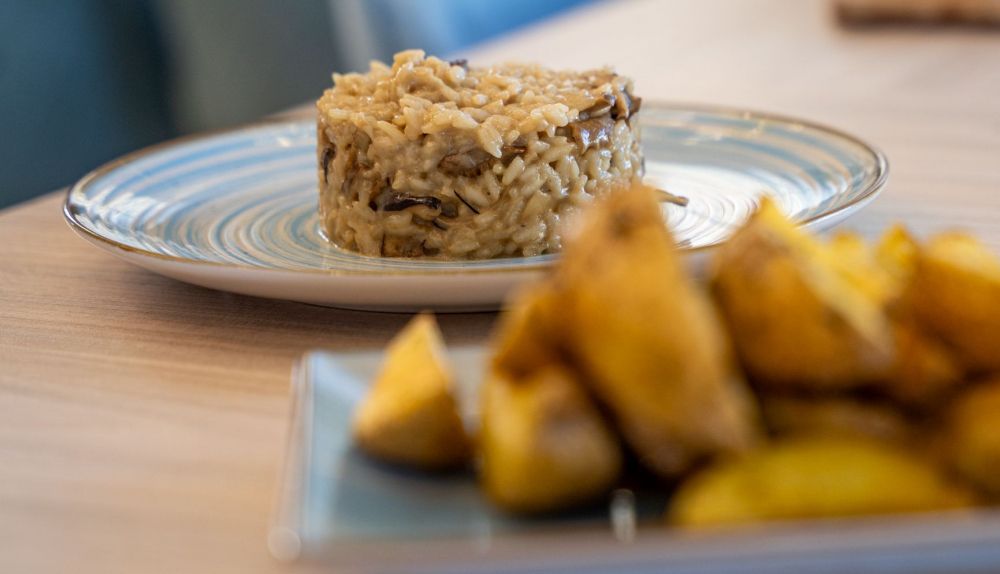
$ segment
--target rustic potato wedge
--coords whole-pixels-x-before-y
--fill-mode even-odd
[[[695,475],[681,486],[673,498],[668,515],[670,522],[685,526],[727,525],[766,520],[811,518],[936,510],[968,506],[973,498],[965,488],[951,482],[934,467],[904,450],[871,440],[825,437],[807,437],[775,443],[742,459],[721,462]]]
[[[880,386],[888,395],[911,406],[924,407],[935,403],[962,381],[962,373],[953,356],[942,344],[926,334],[915,322],[907,296],[908,289],[912,281],[918,246],[910,234],[900,225],[889,229],[873,249],[858,235],[843,232],[834,236],[828,244],[833,256],[846,272],[851,281],[872,296],[873,300],[882,301],[891,323],[894,361],[881,378]]]
[[[842,231],[835,234],[825,245],[821,245],[820,252],[826,254],[826,262],[832,265],[838,275],[865,294],[873,301],[881,303],[890,302],[898,296],[903,284],[891,271],[883,267],[876,251],[866,240],[856,233]]]
[[[915,430],[912,423],[897,409],[890,405],[856,398],[833,396],[809,396],[767,395],[761,400],[763,418],[769,430],[778,437],[785,437],[811,435],[860,437],[891,442],[904,442],[914,438]]]
[[[836,251],[814,239],[787,219],[771,201],[765,199],[756,214],[720,248],[712,269],[712,290],[719,304],[742,363],[752,377],[762,385],[775,388],[842,389],[865,386],[882,377],[894,360],[891,325],[884,311],[884,291],[881,281],[871,281],[848,261],[838,259]],[[851,243],[851,257],[857,256]]]
[[[855,232],[842,230],[837,232],[829,239],[828,246],[836,252],[840,258],[860,260],[870,259],[874,254],[865,239]]]
[[[874,252],[876,263],[892,282],[893,286],[888,294],[898,299],[903,296],[907,286],[912,279],[916,263],[917,252],[919,248],[914,238],[902,225],[894,225],[884,233],[875,247]]]
[[[964,392],[949,409],[946,419],[946,429],[941,450],[957,473],[990,495],[994,499],[1000,498],[1000,378],[994,378]]]
[[[914,317],[912,302],[909,297],[910,287],[913,282],[919,246],[904,227],[897,225],[886,231],[874,249],[876,267],[888,280],[885,294],[888,311],[894,324],[893,331],[896,354],[896,359],[886,378],[885,389],[889,395],[911,406],[924,407],[935,404],[963,381],[963,373],[954,356],[945,346],[922,329]]]
[[[907,405],[918,408],[932,407],[964,382],[963,373],[952,352],[920,329],[913,319],[908,317],[898,319],[894,324],[893,330],[896,359],[881,386],[887,395]]]
[[[910,300],[914,312],[921,325],[952,348],[962,364],[972,372],[1000,372],[1000,264],[1000,260],[975,238],[954,232],[933,238],[926,247],[918,251]]]
[[[561,344],[559,323],[560,319],[559,304],[556,293],[549,283],[538,283],[521,290],[512,297],[507,308],[501,315],[493,340],[493,350],[492,361],[493,368],[519,377],[557,361],[558,348]]]
[[[432,315],[417,315],[390,343],[386,351],[385,361],[367,396],[357,411],[353,429],[356,442],[362,450],[374,457],[390,462],[426,469],[440,469],[458,466],[466,462],[470,455],[470,442],[459,415],[453,391],[453,377],[446,361],[443,340]]]
[[[568,243],[553,279],[560,305],[564,310],[564,329],[568,353],[601,404],[609,410],[626,441],[648,468],[663,476],[676,476],[691,467],[695,462],[720,452],[744,450],[753,444],[758,433],[756,411],[743,382],[734,373],[725,335],[708,298],[693,282],[678,255],[651,189],[638,186],[614,192],[587,213],[574,239]]]
[[[548,365],[520,380],[496,371],[489,376],[482,389],[479,443],[481,458],[480,479],[489,497],[501,508],[518,513],[539,513],[559,510],[592,500],[609,491],[621,471],[622,455],[617,438],[569,371],[555,365]]]

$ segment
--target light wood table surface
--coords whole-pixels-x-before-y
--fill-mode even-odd
[[[309,348],[356,349],[380,347],[406,320],[407,316],[351,312],[231,295],[179,283],[124,264],[75,237],[61,220],[61,192],[0,212],[0,572],[264,572],[288,570],[268,557],[263,541],[285,439],[289,370],[294,359]],[[883,196],[847,224],[871,235],[898,219],[921,233],[945,227],[971,227],[1000,252],[1000,33],[981,30],[901,29],[847,32],[831,24],[827,3],[820,0],[615,1],[583,8],[464,53],[475,63],[517,59],[570,68],[609,63],[636,79],[637,91],[648,99],[722,104],[799,115],[856,133],[881,147],[891,159],[891,182]],[[490,314],[444,316],[442,327],[451,342],[481,341],[494,321]]]

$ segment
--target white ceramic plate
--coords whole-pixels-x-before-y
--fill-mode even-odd
[[[354,448],[349,427],[352,416],[383,361],[382,352],[307,352],[292,375],[292,416],[285,468],[268,542],[271,551],[277,558],[319,563],[322,568],[442,573],[499,572],[580,574],[606,572],[698,574],[766,572],[772,574],[825,572],[930,574],[1000,572],[1000,513],[995,509],[764,524],[737,528],[683,532],[666,527],[662,516],[668,500],[660,488],[617,491],[603,503],[577,513],[523,520],[497,511],[484,497],[471,472],[440,475],[414,473],[371,461]],[[482,347],[449,348],[463,417],[472,426],[477,419],[477,394],[487,354]]]
[[[496,309],[512,287],[538,276],[555,258],[550,256],[459,262],[364,257],[332,246],[320,234],[316,211],[315,124],[306,121],[263,124],[171,142],[131,154],[93,171],[71,188],[63,212],[72,228],[91,243],[146,269],[193,284],[250,295],[353,308],[398,311],[426,309],[449,311]],[[887,181],[887,164],[883,155],[857,138],[807,122],[747,111],[647,104],[640,115],[648,181],[690,199],[688,207],[664,206],[665,215],[682,247],[696,252],[719,243],[752,212],[761,193],[773,196],[785,212],[805,225],[828,228],[872,200]]]

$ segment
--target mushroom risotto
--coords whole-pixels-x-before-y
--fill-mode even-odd
[[[637,118],[641,98],[634,96],[631,80],[607,68],[580,72],[554,71],[534,65],[511,64],[480,68],[468,66],[464,60],[447,62],[412,49],[395,55],[392,67],[374,61],[368,74],[339,74],[318,102],[318,166],[321,221],[328,238],[340,246],[372,256],[472,259],[545,254],[561,250],[560,221],[614,186],[627,184],[643,175]]]

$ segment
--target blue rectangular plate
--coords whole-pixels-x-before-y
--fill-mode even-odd
[[[276,558],[338,567],[435,572],[600,572],[625,569],[631,572],[853,572],[1000,572],[1000,514],[992,510],[772,524],[735,529],[683,532],[665,527],[660,519],[664,498],[640,494],[637,506],[622,506],[620,496],[610,499],[608,506],[542,520],[517,519],[496,511],[482,495],[471,472],[446,475],[431,475],[402,471],[372,461],[354,449],[350,432],[351,417],[381,363],[381,352],[341,353],[314,351],[302,356],[292,376],[293,407],[286,460],[268,543]],[[476,421],[476,394],[486,357],[482,348],[454,348],[449,352],[459,378],[459,401],[466,421]]]

